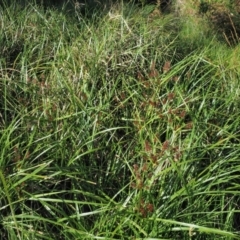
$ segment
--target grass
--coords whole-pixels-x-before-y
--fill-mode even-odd
[[[240,171],[239,162],[240,153],[239,142],[240,104],[239,91],[239,45],[232,46],[220,41],[205,18],[199,14],[195,17],[173,13],[156,17],[150,16],[152,6],[137,7],[132,4],[117,4],[101,12],[95,10],[86,17],[77,11],[70,14],[58,9],[45,8],[32,4],[22,9],[17,3],[1,8],[0,53],[0,147],[0,239],[155,239],[239,239],[240,199],[239,175]]]

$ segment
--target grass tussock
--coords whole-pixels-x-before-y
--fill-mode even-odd
[[[150,14],[155,8],[149,5],[138,7],[133,4],[116,4],[104,11],[94,10],[90,14],[77,11],[67,11],[30,4],[23,8],[16,3],[0,8],[0,51],[0,200],[0,234],[3,239],[197,239],[238,239],[240,215],[239,182],[240,132],[239,46],[221,42],[204,16],[198,13],[199,9],[185,8],[190,15],[179,14],[175,11],[156,16]]]

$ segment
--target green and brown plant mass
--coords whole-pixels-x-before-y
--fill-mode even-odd
[[[239,1],[202,1],[178,0],[172,2],[167,11],[156,11],[156,5],[119,2],[107,7],[81,11],[81,6],[44,7],[33,3],[22,6],[16,2],[0,6],[0,201],[0,233],[1,239],[153,239],[240,239],[240,185],[239,181],[240,171],[239,159],[240,155],[240,87]]]

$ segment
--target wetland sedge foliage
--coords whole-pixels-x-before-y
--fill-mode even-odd
[[[140,239],[153,240],[168,239],[227,240],[240,238],[240,114],[240,56],[238,24],[230,17],[232,29],[225,32],[224,25],[219,26],[215,17],[221,12],[235,14],[228,1],[214,2],[206,2],[203,12],[203,2],[185,0],[172,5],[167,13],[152,14],[156,9],[155,5],[118,2],[106,8],[70,12],[64,8],[43,7],[34,3],[27,4],[24,8],[15,2],[0,7],[0,207],[0,238],[4,240],[101,239]]]

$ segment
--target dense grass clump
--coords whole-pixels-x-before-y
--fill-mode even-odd
[[[235,40],[234,45],[219,41],[218,31],[214,32],[206,16],[188,4],[183,8],[177,0],[169,14],[151,14],[156,10],[154,5],[115,4],[103,11],[91,10],[91,14],[73,9],[44,8],[40,5],[30,4],[24,7],[14,4],[0,8],[1,23],[0,34],[0,185],[0,239],[216,239],[239,239],[240,203],[239,193],[240,121],[240,91],[239,87],[240,71],[239,64],[240,48]]]

